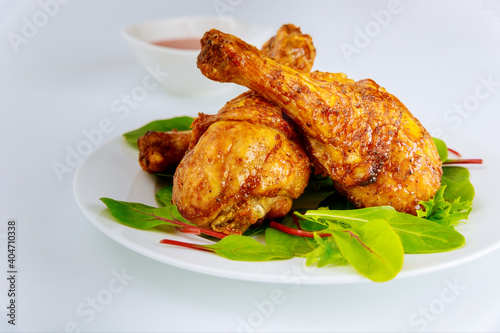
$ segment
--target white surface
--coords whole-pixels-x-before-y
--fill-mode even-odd
[[[214,244],[197,236],[166,230],[140,230],[124,226],[116,221],[106,210],[99,198],[104,197],[156,206],[154,195],[162,185],[155,177],[143,172],[137,162],[137,150],[132,147],[121,137],[117,137],[94,151],[80,164],[74,179],[74,192],[78,204],[91,223],[113,240],[140,254],[167,264],[210,275],[241,280],[289,284],[294,284],[294,281],[283,277],[283,273],[300,267],[304,272],[303,284],[332,284],[361,283],[370,281],[348,266],[327,267],[319,269],[314,267],[305,267],[305,258],[295,258],[290,260],[267,262],[241,262],[228,260],[210,253],[169,246],[160,245],[159,241],[164,238],[199,244]],[[467,244],[461,249],[444,253],[421,255],[406,255],[404,265],[397,278],[409,277],[436,271],[459,265],[481,257],[500,247],[500,240],[496,235],[500,234],[500,225],[496,221],[496,208],[487,204],[500,186],[500,182],[486,176],[500,167],[500,159],[495,155],[490,154],[477,145],[470,145],[466,140],[448,139],[464,153],[470,151],[481,156],[487,156],[487,163],[479,167],[471,167],[471,176],[478,194],[474,200],[476,208],[470,217],[470,223],[457,226],[457,230],[465,236]],[[118,165],[121,172],[115,172]]]
[[[370,77],[401,99],[435,136],[450,137],[457,135],[499,154],[498,133],[500,94],[500,7],[496,1],[421,1],[401,2],[396,7],[385,1],[232,1],[71,1],[52,10],[52,15],[15,50],[7,36],[20,35],[26,22],[43,19],[41,3],[54,3],[48,1],[3,1],[0,6],[0,113],[0,151],[2,158],[0,178],[0,265],[5,272],[5,223],[13,217],[19,222],[18,255],[18,321],[15,328],[7,324],[5,315],[0,315],[0,331],[39,332],[59,332],[75,330],[98,332],[210,331],[217,332],[250,331],[371,331],[500,331],[499,250],[461,266],[424,275],[378,284],[371,283],[323,286],[305,285],[303,270],[285,271],[283,277],[296,282],[289,285],[240,281],[209,276],[173,267],[144,257],[112,241],[93,226],[79,209],[73,194],[73,177],[81,159],[69,152],[98,146],[151,120],[181,114],[213,113],[238,91],[199,99],[171,96],[158,89],[148,91],[146,98],[127,101],[126,97],[137,91],[146,75],[119,34],[120,29],[134,23],[177,16],[227,14],[257,24],[277,28],[284,23],[294,23],[313,36],[318,53],[315,69],[346,72],[354,80]],[[348,44],[360,47],[348,60],[340,49]],[[7,281],[0,279],[0,304],[6,304]],[[52,167],[56,163],[67,166],[66,172],[58,176]],[[358,30],[374,29],[362,44]],[[497,207],[496,195],[492,195],[484,205]],[[489,172],[484,176],[498,182],[498,174]],[[464,157],[479,157],[473,149]],[[375,16],[382,20],[378,31]],[[474,230],[473,220],[466,227]]]

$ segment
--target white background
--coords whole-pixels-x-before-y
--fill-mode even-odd
[[[199,274],[162,264],[135,253],[112,241],[91,225],[78,208],[73,195],[74,167],[58,177],[53,168],[55,161],[64,164],[69,149],[75,149],[85,137],[84,132],[97,128],[102,119],[111,118],[113,127],[99,145],[149,121],[183,114],[214,113],[234,94],[189,98],[169,95],[159,89],[152,91],[122,120],[111,110],[112,103],[123,94],[128,94],[146,75],[119,34],[121,28],[134,23],[170,17],[199,14],[210,15],[226,14],[275,30],[284,23],[294,23],[313,37],[318,54],[314,69],[343,73],[354,79],[372,78],[399,98],[418,117],[434,136],[459,135],[498,154],[498,132],[500,96],[500,1],[404,1],[392,3],[387,1],[264,1],[236,0],[178,1],[73,1],[55,6],[55,1],[2,1],[0,8],[0,261],[5,272],[6,222],[14,217],[18,222],[18,262],[19,266],[16,326],[7,325],[7,283],[0,276],[0,331],[59,332],[78,330],[93,332],[173,332],[294,331],[298,332],[341,331],[500,331],[500,252],[496,251],[467,264],[435,273],[377,284],[373,283],[317,286],[269,284],[231,280]],[[13,34],[21,36],[26,22],[43,19],[44,6],[51,14],[38,30],[20,44],[12,43]],[[376,22],[377,13],[393,7],[398,9],[382,24]],[[362,44],[355,36],[366,28],[372,28],[371,37]],[[357,53],[347,54],[341,50],[348,44],[357,48]],[[92,299],[112,295],[92,308]],[[126,274],[122,284],[115,275]],[[495,204],[496,194],[492,194],[491,204]]]

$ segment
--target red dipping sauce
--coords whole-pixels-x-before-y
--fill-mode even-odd
[[[160,46],[180,49],[193,50],[199,50],[201,49],[200,42],[200,38],[182,38],[180,39],[173,39],[161,40],[153,42],[152,43],[152,44]]]

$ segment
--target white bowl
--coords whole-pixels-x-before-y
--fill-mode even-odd
[[[160,46],[151,43],[161,40],[169,40],[189,38],[201,38],[205,32],[213,28],[232,34],[260,48],[260,47],[274,32],[268,28],[260,27],[248,24],[231,17],[215,16],[217,17],[179,17],[133,25],[123,29],[121,33],[124,39],[129,43],[141,64],[150,72],[162,73],[155,77],[160,80],[163,87],[171,93],[196,95],[223,91],[231,88],[231,85],[215,82],[203,76],[197,67],[196,62],[199,50],[182,49]]]

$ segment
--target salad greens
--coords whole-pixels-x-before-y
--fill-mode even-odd
[[[404,254],[415,254],[445,252],[459,248],[465,244],[465,238],[454,228],[467,219],[471,211],[474,197],[474,188],[470,182],[468,170],[462,167],[443,165],[442,186],[432,199],[421,203],[422,209],[417,211],[418,216],[398,212],[389,206],[355,209],[350,202],[336,192],[330,179],[313,175],[302,197],[294,202],[294,212],[285,217],[278,223],[274,221],[248,230],[244,235],[227,235],[194,225],[182,217],[172,202],[172,185],[165,186],[156,193],[157,207],[131,202],[118,201],[110,198],[100,198],[114,218],[125,225],[140,229],[150,229],[162,225],[170,226],[182,232],[206,236],[215,243],[209,245],[194,244],[165,239],[161,243],[211,252],[231,260],[257,261],[281,260],[296,257],[305,258],[305,264],[319,267],[350,264],[361,274],[373,281],[380,282],[391,280],[400,272],[404,261]],[[153,122],[137,130],[124,134],[128,142],[135,142],[146,130],[188,130],[193,118],[179,117],[163,121]],[[442,140],[434,139],[441,159],[447,161],[448,149]],[[251,236],[260,233],[265,237],[262,242]]]
[[[137,140],[148,131],[160,131],[162,132],[175,130],[182,131],[189,130],[192,123],[194,119],[192,117],[183,116],[162,120],[157,120],[149,123],[135,130],[127,132],[123,135],[126,141],[137,147]]]
[[[357,230],[362,229],[365,225],[370,224],[373,220],[382,219],[391,227],[401,240],[402,245],[405,253],[411,254],[422,253],[432,253],[449,251],[463,246],[465,241],[463,236],[452,227],[443,225],[428,219],[422,218],[408,214],[398,212],[389,206],[381,206],[350,210],[308,210],[303,215],[295,213],[303,218],[321,224],[331,226],[338,224],[350,229]]]
[[[164,239],[160,243],[187,247],[210,252],[213,252],[228,259],[243,261],[264,261],[284,259],[291,259],[294,255],[286,246],[279,244],[273,245],[263,244],[251,237],[235,235],[228,235],[216,243],[211,245],[200,245]]]
[[[448,150],[446,145],[443,140],[436,138],[432,138],[435,145],[437,149],[440,158],[444,163],[448,158]]]

